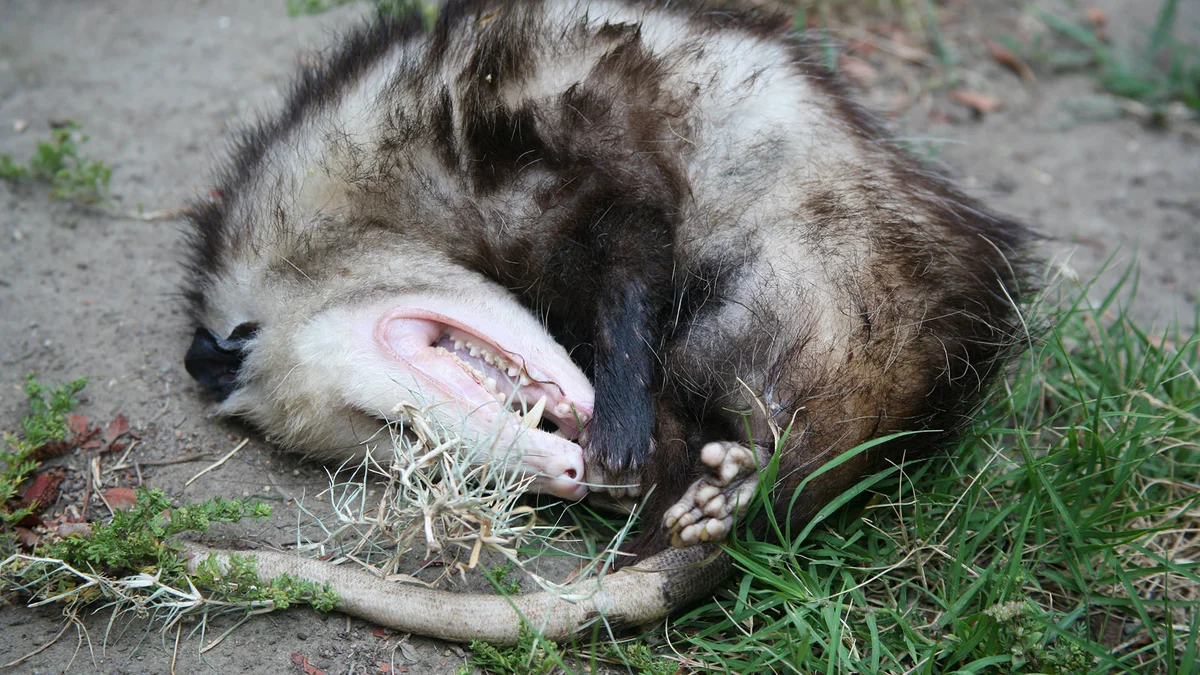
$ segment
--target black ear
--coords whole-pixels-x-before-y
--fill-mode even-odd
[[[242,324],[235,329],[228,339],[219,338],[207,328],[201,327],[196,329],[193,340],[185,356],[185,369],[200,384],[215,395],[220,400],[225,400],[237,386],[237,376],[245,356],[245,344],[257,332],[257,327],[251,324]]]

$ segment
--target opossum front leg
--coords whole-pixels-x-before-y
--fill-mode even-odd
[[[588,481],[617,498],[641,495],[640,472],[651,453],[655,414],[651,387],[656,379],[656,358],[651,346],[657,337],[645,300],[644,283],[637,281],[617,291],[610,307],[602,307],[598,314],[594,356],[595,417],[590,427],[586,444]]]
[[[655,422],[655,391],[662,376],[657,350],[662,338],[662,316],[669,308],[672,250],[670,229],[654,209],[635,208],[611,210],[606,217],[610,224],[598,241],[604,268],[599,276],[594,305],[593,348],[593,383],[595,391],[595,412],[584,447],[588,484],[600,486],[616,498],[641,495],[641,473],[654,449],[652,438]]]
[[[752,450],[734,442],[714,442],[704,445],[700,454],[701,476],[687,490],[682,498],[664,513],[664,525],[672,535],[672,545],[679,548],[724,539],[732,526],[735,518],[744,514],[758,484],[759,469],[771,459],[768,450],[756,447]]]

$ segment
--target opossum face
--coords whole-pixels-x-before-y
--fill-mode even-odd
[[[505,290],[397,234],[340,251],[312,242],[294,246],[279,238],[295,229],[228,227],[222,230],[258,238],[254,246],[228,244],[194,287],[198,327],[186,359],[188,372],[221,399],[220,412],[247,418],[284,446],[337,457],[351,456],[376,443],[389,441],[379,430],[387,423],[403,423],[398,403],[416,404],[473,445],[485,448],[492,461],[513,461],[514,469],[536,475],[534,489],[571,499],[584,496],[582,455],[578,441],[593,412],[593,392],[588,380],[536,319]],[[234,206],[224,210],[220,217],[255,219],[254,210]]]

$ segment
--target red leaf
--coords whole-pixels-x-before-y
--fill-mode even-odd
[[[76,439],[69,441],[53,441],[42,445],[35,449],[32,455],[32,459],[41,462],[65,454],[74,448]]]
[[[22,527],[30,529],[44,527],[44,521],[37,515],[31,513],[20,520],[17,524],[18,527]]]
[[[983,44],[993,59],[998,63],[1012,71],[1027,82],[1032,82],[1036,79],[1030,67],[1015,54],[1004,46],[993,41],[985,39]]]
[[[392,635],[392,631],[382,627],[378,626],[374,627],[372,632],[374,637],[382,639],[386,639]]]
[[[996,111],[1003,107],[1003,103],[997,98],[978,92],[961,89],[951,91],[949,95],[951,99],[958,103],[965,105],[973,109],[977,114],[984,115]]]
[[[878,79],[878,72],[871,64],[864,60],[853,56],[843,55],[838,60],[838,70],[855,82],[860,88],[869,89]]]
[[[57,499],[59,486],[65,478],[65,469],[60,467],[37,474],[21,495],[26,504],[44,506],[52,503]]]
[[[16,532],[22,547],[28,550],[32,550],[40,540],[40,535],[24,527],[16,527]]]
[[[125,487],[115,487],[104,491],[103,494],[105,501],[113,508],[119,510],[129,510],[137,501],[135,490]]]
[[[103,452],[111,450],[114,442],[122,436],[130,432],[130,423],[124,414],[118,414],[106,427],[103,434],[104,448]]]
[[[67,427],[73,436],[85,436],[88,430],[88,420],[86,416],[79,414],[70,414],[67,418]]]
[[[305,675],[325,675],[324,671],[321,670],[310,664],[306,656],[298,652],[296,652],[291,654],[291,660],[293,664],[301,666]]]

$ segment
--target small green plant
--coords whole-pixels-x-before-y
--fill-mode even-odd
[[[91,159],[80,154],[80,147],[89,141],[89,137],[79,133],[79,125],[73,121],[66,121],[53,129],[50,140],[38,142],[36,150],[25,165],[16,164],[9,155],[0,155],[0,179],[13,181],[31,179],[49,182],[52,197],[89,203],[104,202],[113,170],[101,161]]]
[[[1039,11],[1038,15],[1045,24],[1083,49],[1083,53],[1067,60],[1090,62],[1095,65],[1097,78],[1101,86],[1112,94],[1144,103],[1160,117],[1169,103],[1178,101],[1200,114],[1200,49],[1175,37],[1179,11],[1179,0],[1164,0],[1159,10],[1145,50],[1139,53],[1101,41],[1091,29],[1051,12]]]
[[[163,491],[139,488],[135,505],[127,511],[115,511],[111,522],[94,525],[90,533],[72,535],[35,551],[35,556],[12,555],[0,563],[0,591],[21,593],[38,601],[65,603],[70,611],[99,600],[109,601],[117,612],[131,609],[141,615],[156,615],[168,624],[184,613],[205,613],[211,609],[260,611],[285,608],[301,602],[321,611],[330,611],[337,605],[337,595],[327,586],[296,580],[284,574],[266,583],[259,580],[251,557],[233,556],[226,567],[211,559],[200,562],[195,572],[188,573],[180,546],[171,542],[172,537],[187,532],[204,533],[212,523],[233,523],[247,517],[258,519],[270,516],[270,507],[261,503],[217,498],[204,502],[173,507]]]
[[[0,463],[3,467],[0,471],[0,529],[7,529],[33,512],[35,504],[12,509],[9,502],[18,495],[23,484],[36,470],[39,463],[34,457],[36,450],[48,443],[63,440],[67,434],[66,417],[78,402],[75,396],[86,386],[86,378],[53,387],[42,385],[30,374],[23,387],[31,412],[21,420],[21,435],[6,433],[0,443]]]
[[[428,0],[364,0],[376,5],[378,13],[398,16],[402,16],[415,9],[419,11],[427,26],[432,24],[436,14],[436,3]],[[319,14],[360,0],[286,0],[286,6],[288,15],[293,17],[297,16]]]
[[[211,523],[234,523],[247,516],[256,519],[269,517],[272,509],[266,504],[235,500],[231,501],[216,497],[209,501],[172,508],[170,501],[163,491],[139,488],[135,505],[127,511],[116,510],[110,522],[94,526],[89,536],[70,536],[50,546],[43,553],[80,569],[91,569],[110,576],[122,576],[147,569],[157,570],[164,582],[174,585],[186,585],[186,570],[180,558],[180,549],[169,541],[171,537],[186,532],[206,532]]]
[[[468,665],[473,666],[491,675],[549,675],[558,671],[563,665],[563,656],[557,645],[543,637],[523,623],[520,630],[517,645],[506,648],[497,648],[486,642],[475,640],[470,643],[471,654]]]
[[[193,576],[196,585],[212,590],[221,597],[232,599],[255,606],[269,606],[274,609],[285,609],[294,604],[306,604],[320,612],[329,612],[336,608],[339,597],[326,585],[319,585],[312,582],[296,579],[286,574],[276,577],[265,583],[258,578],[255,562],[251,556],[231,556],[228,568],[224,570],[211,559],[201,562]]]
[[[497,590],[506,595],[514,595],[520,592],[519,582],[516,580],[508,581],[508,576],[514,571],[515,567],[514,563],[510,561],[500,565],[495,566],[483,572],[485,577]]]

